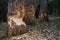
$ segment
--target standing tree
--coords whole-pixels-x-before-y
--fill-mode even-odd
[[[7,22],[7,16],[6,13],[7,15],[7,10],[8,0],[0,0],[0,22]]]
[[[41,21],[47,21],[48,22],[49,21],[48,16],[48,0],[41,0],[40,5],[40,7],[39,18]]]

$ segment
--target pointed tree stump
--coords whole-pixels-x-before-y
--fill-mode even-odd
[[[24,20],[28,26],[29,25],[35,24],[35,8],[33,4],[27,4],[26,9],[26,14],[24,18]]]
[[[27,27],[24,21],[23,20],[23,19],[25,15],[25,4],[23,0],[9,0],[8,7],[8,12],[7,17],[8,19],[7,20],[8,22],[7,33],[8,36],[12,36],[19,35],[25,32],[26,32]]]

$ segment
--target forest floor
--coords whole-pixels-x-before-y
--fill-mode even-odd
[[[45,22],[43,23],[38,21],[40,20],[36,19],[35,21],[35,25],[29,26],[31,25],[27,25],[30,27],[28,27],[29,29],[28,30],[30,31],[21,35],[8,38],[6,38],[6,29],[7,23],[4,23],[0,24],[0,40],[60,40],[60,17],[51,17],[53,16],[49,17],[50,22],[49,23]]]

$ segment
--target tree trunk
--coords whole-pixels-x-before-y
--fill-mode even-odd
[[[28,26],[29,25],[35,24],[35,8],[32,2],[28,3],[27,2],[26,10],[26,14],[24,18],[24,20]]]
[[[9,0],[8,5],[8,12],[7,16],[8,20],[7,18],[8,24],[7,31],[7,35],[10,36],[18,35],[23,33],[26,32],[26,27],[27,29],[25,22],[24,23],[23,19],[25,15],[25,4],[23,0]]]
[[[40,8],[39,19],[42,21],[47,21],[48,22],[49,21],[48,16],[48,0],[41,0]]]
[[[0,0],[0,22],[7,22],[7,10],[8,0]]]

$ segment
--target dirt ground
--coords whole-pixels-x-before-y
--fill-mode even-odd
[[[35,21],[35,25],[30,25],[32,26],[28,25],[29,27],[28,28],[29,32],[27,33],[25,33],[21,35],[9,38],[6,38],[6,31],[7,23],[2,22],[4,23],[1,24],[0,22],[0,38],[1,40],[5,40],[6,39],[7,40],[11,39],[9,40],[15,40],[13,39],[18,40],[19,39],[20,40],[36,40],[34,39],[39,40],[60,40],[60,17],[51,17],[53,16],[49,17],[50,22],[49,23],[45,22],[43,23],[38,21],[40,20],[36,19]],[[18,39],[16,39],[17,37]],[[31,36],[30,37],[30,35],[31,35]],[[37,36],[37,37],[36,38],[36,36]],[[24,39],[22,39],[22,38],[23,38]],[[4,38],[4,39],[3,39],[3,38]]]

